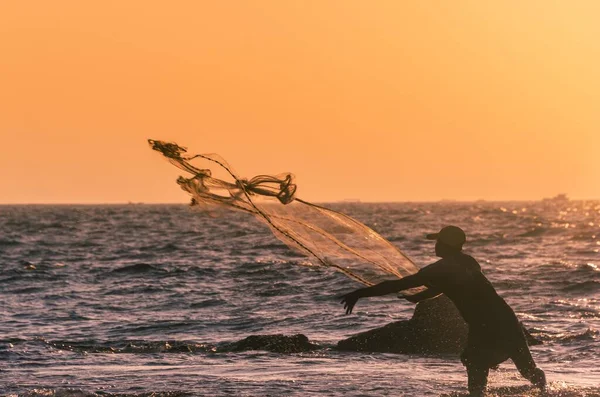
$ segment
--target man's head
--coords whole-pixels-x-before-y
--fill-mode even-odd
[[[466,241],[466,236],[463,230],[455,226],[446,226],[440,230],[440,232],[426,235],[426,238],[430,240],[436,240],[435,252],[437,256],[444,257],[461,251],[463,245]]]

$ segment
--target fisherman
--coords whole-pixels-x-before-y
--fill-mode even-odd
[[[467,346],[461,355],[461,361],[466,366],[468,377],[468,388],[471,396],[482,396],[486,388],[489,369],[510,358],[514,363],[522,376],[541,389],[545,389],[546,381],[544,372],[537,367],[532,357],[520,324],[513,310],[497,293],[492,285],[482,272],[479,263],[472,257],[462,252],[462,247],[466,240],[466,236],[463,230],[455,226],[446,226],[437,233],[427,235],[427,239],[436,240],[435,254],[443,259],[421,269],[418,273],[396,280],[385,281],[373,286],[359,289],[343,296],[341,302],[346,310],[346,314],[350,314],[359,298],[380,296],[422,286],[428,287],[424,291],[403,298],[415,303],[444,293],[453,302],[469,327]]]

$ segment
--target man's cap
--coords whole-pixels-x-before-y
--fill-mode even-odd
[[[454,247],[461,247],[466,241],[466,236],[463,230],[456,226],[446,226],[441,229],[438,233],[427,234],[426,238],[430,240],[436,240],[447,245]]]

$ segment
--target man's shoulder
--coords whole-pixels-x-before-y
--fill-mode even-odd
[[[442,272],[447,269],[447,263],[449,261],[445,258],[443,258],[431,264],[420,269],[419,273],[423,275],[429,275],[438,273]]]
[[[461,257],[466,258],[473,261],[476,261],[474,257],[469,254],[466,253],[461,251]]]
[[[465,263],[472,264],[479,266],[479,264],[477,260],[475,258],[468,254],[461,252],[460,259],[461,257],[461,262]]]

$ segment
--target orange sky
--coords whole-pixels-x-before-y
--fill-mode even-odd
[[[188,200],[173,181],[179,172],[147,147],[146,138],[173,140],[197,152],[219,152],[242,176],[290,171],[297,174],[301,198],[324,201],[353,198],[368,201],[511,199],[536,199],[564,192],[575,198],[600,198],[600,30],[598,1],[368,1],[113,1],[0,1],[0,203],[181,202]]]

